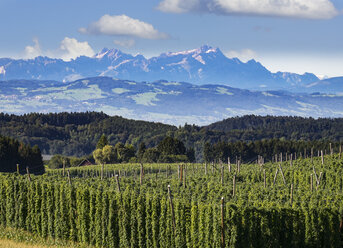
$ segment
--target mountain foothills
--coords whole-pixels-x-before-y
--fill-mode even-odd
[[[148,59],[141,55],[134,56],[129,54],[124,53],[116,49],[104,49],[99,53],[92,57],[88,57],[82,56],[70,61],[66,61],[45,57],[38,57],[29,60],[4,58],[0,59],[0,80],[22,79],[31,80],[43,80],[72,81],[83,78],[90,77],[105,76],[136,81],[151,81],[163,80],[187,82],[198,85],[205,84],[222,84],[236,88],[253,89],[262,89],[272,90],[279,89],[299,91],[303,91],[308,90],[307,86],[320,80],[313,74],[307,73],[302,75],[286,72],[282,72],[272,73],[261,64],[255,60],[251,60],[245,63],[236,58],[227,58],[220,49],[207,46],[199,47],[201,48],[179,52],[172,52],[164,53],[159,56]]]
[[[111,117],[103,113],[88,112],[84,113],[75,113],[43,114],[33,113],[20,116],[16,115],[0,114],[0,134],[12,137],[31,145],[38,145],[43,154],[58,154],[78,156],[90,155],[94,150],[101,136],[105,134],[110,145],[121,143],[127,145],[132,145],[137,152],[143,142],[147,148],[156,147],[167,136],[174,138],[183,142],[186,149],[194,148],[196,161],[203,161],[204,147],[207,143],[207,157],[223,158],[219,153],[223,147],[231,148],[231,156],[241,156],[245,159],[250,159],[256,155],[263,155],[267,158],[280,151],[284,152],[309,150],[313,147],[317,149],[328,149],[328,142],[338,143],[343,141],[343,119],[318,119],[295,117],[248,116],[231,118],[206,126],[185,125],[181,127],[151,122],[131,120],[116,116]],[[229,146],[227,142],[235,144]],[[217,149],[217,152],[212,149]]]
[[[94,111],[103,112],[112,116],[119,115],[127,118],[153,121],[177,125],[183,125],[187,123],[194,123],[198,125],[206,125],[229,117],[253,114],[260,115],[269,115],[327,117],[343,117],[343,96],[338,92],[343,92],[343,84],[339,84],[333,79],[324,81],[312,86],[323,90],[322,84],[332,83],[337,88],[337,93],[292,93],[284,91],[257,91],[245,90],[222,85],[209,84],[200,86],[182,82],[167,81],[139,82],[115,79],[108,77],[94,77],[68,82],[60,82],[48,80],[18,80],[0,81],[0,112],[19,114],[34,112],[55,112]]]

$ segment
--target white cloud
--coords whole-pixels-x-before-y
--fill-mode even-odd
[[[137,19],[134,19],[125,15],[112,16],[108,15],[104,15],[97,21],[92,23],[86,28],[80,28],[78,32],[89,34],[104,35],[117,36],[115,35],[122,36],[130,36],[137,37],[145,39],[165,39],[169,36],[160,32],[154,28],[151,24],[141,21]]]
[[[93,50],[86,40],[85,42],[80,42],[74,38],[65,37],[61,42],[60,47],[60,49],[63,53],[61,57],[64,60],[69,60],[74,59],[80,56],[87,56],[91,57],[95,54]]]
[[[204,12],[225,15],[236,14],[269,16],[292,17],[298,18],[319,19],[329,19],[339,14],[338,11],[330,0],[164,0],[158,4],[160,5],[156,8],[164,12],[180,13],[187,12]]]
[[[88,42],[80,42],[74,38],[65,37],[60,43],[59,48],[52,51],[46,50],[42,50],[39,43],[38,39],[36,38],[33,40],[34,44],[33,46],[26,46],[24,51],[23,58],[28,59],[34,58],[38,56],[47,56],[56,58],[60,58],[67,61],[78,57],[83,55],[86,56],[92,56],[95,54]]]
[[[127,39],[125,40],[115,40],[112,42],[116,45],[118,45],[122,47],[129,48],[134,46],[135,44],[135,40],[131,39]]]
[[[243,49],[238,51],[232,50],[225,53],[225,55],[229,58],[238,58],[242,61],[245,62],[252,59],[256,59],[258,56],[256,52],[250,49]]]
[[[33,39],[34,45],[32,46],[27,46],[25,47],[24,56],[25,59],[29,59],[34,58],[38,56],[42,55],[42,53],[39,42],[37,38],[35,38]]]

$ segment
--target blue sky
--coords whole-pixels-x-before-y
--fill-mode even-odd
[[[90,56],[99,51],[104,47],[117,48],[132,54],[141,53],[147,57],[156,56],[163,52],[193,49],[205,44],[220,48],[228,57],[239,57],[244,61],[254,58],[273,71],[312,72],[320,76],[343,76],[343,1],[339,0],[165,0],[36,0],[0,0],[0,20],[1,26],[0,57],[29,58],[40,55],[70,59],[82,54]]]

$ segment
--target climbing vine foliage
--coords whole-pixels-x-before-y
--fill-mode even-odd
[[[69,170],[70,183],[62,169],[49,171],[41,176],[32,176],[30,181],[26,175],[0,174],[0,225],[29,231],[43,237],[59,238],[102,247],[256,247],[342,247],[342,237],[343,164],[338,155],[325,156],[323,165],[321,158],[292,160],[279,163],[240,164],[239,171],[235,163],[228,164],[186,164],[182,166],[175,164],[145,164],[143,168],[138,164],[106,165],[104,169],[99,167],[77,168]],[[223,196],[224,206],[220,205]],[[170,184],[170,194],[167,193]]]

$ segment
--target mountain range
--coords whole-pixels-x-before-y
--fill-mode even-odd
[[[262,91],[257,91],[235,88],[224,85],[214,84],[196,85],[184,82],[160,80],[153,82],[138,82],[131,80],[122,80],[109,77],[93,77],[67,82],[61,82],[49,80],[16,80],[0,81],[0,112],[22,114],[30,112],[63,112],[102,111],[110,115],[118,115],[128,118],[154,121],[178,125],[182,125],[186,123],[204,125],[230,117],[250,114],[261,115],[275,115],[325,117],[343,117],[343,96],[339,94],[317,93],[293,93],[281,90],[277,91],[268,90]],[[322,85],[329,84],[336,85],[335,78],[312,86],[321,89]]]
[[[38,57],[26,60],[20,59],[0,58],[0,80],[22,79],[33,80],[51,80],[67,82],[71,82],[82,78],[104,76],[112,77],[118,79],[153,82],[153,81],[164,80],[182,82],[188,82],[196,85],[209,84],[219,84],[237,88],[256,90],[286,90],[296,92],[313,92],[312,86],[317,89],[319,85],[323,85],[316,75],[310,73],[306,73],[302,75],[288,72],[282,72],[272,73],[260,63],[254,60],[251,60],[245,63],[237,58],[230,59],[224,55],[220,49],[211,47],[206,45],[196,49],[179,52],[172,52],[164,53],[159,56],[148,59],[141,55],[130,55],[116,49],[104,49],[92,57],[82,56],[70,61],[45,57]],[[342,83],[343,79],[339,77],[340,83]],[[322,87],[326,93],[327,87]]]

